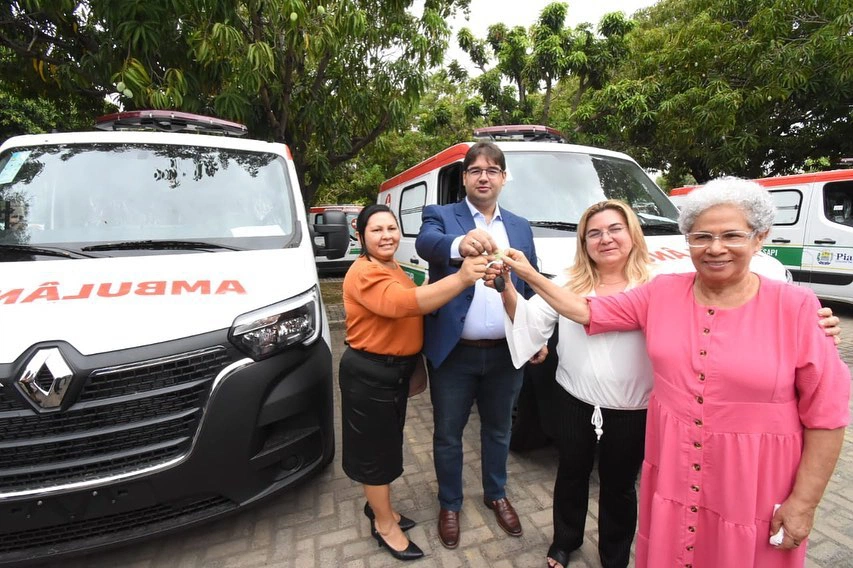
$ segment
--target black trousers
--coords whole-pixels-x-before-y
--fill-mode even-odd
[[[589,498],[589,482],[597,447],[599,456],[598,469],[600,481],[599,510],[599,555],[604,568],[624,568],[628,566],[637,520],[637,505],[636,482],[643,460],[646,417],[646,410],[616,410],[602,409],[603,435],[598,443],[591,420],[594,407],[577,399],[558,386],[554,391],[559,411],[552,414],[554,435],[559,454],[559,463],[553,498],[554,545],[568,553],[582,546]]]

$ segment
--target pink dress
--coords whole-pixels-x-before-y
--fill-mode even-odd
[[[616,296],[589,298],[591,317],[589,333],[642,328],[654,370],[654,385],[648,408],[645,455],[642,471],[636,562],[637,568],[693,567],[698,568],[803,567],[807,543],[792,551],[777,550],[768,543],[774,503],[782,503],[791,492],[802,452],[803,428],[836,429],[849,423],[850,374],[833,343],[817,325],[818,301],[810,290],[761,277],[759,293],[744,305],[730,310],[696,304],[692,290],[694,274],[660,275],[648,284]]]

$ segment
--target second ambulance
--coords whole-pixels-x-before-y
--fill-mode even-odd
[[[568,144],[558,131],[544,126],[516,125],[483,128],[475,131],[474,139],[496,142],[505,155],[507,178],[500,195],[499,206],[528,219],[532,227],[540,272],[553,277],[570,267],[575,255],[577,224],[585,209],[594,203],[609,199],[619,199],[629,204],[639,218],[652,260],[659,272],[686,272],[694,270],[686,243],[677,226],[678,209],[635,160],[625,154],[593,147]],[[399,219],[402,236],[396,260],[417,284],[423,284],[428,276],[428,263],[416,254],[415,241],[420,228],[423,208],[428,205],[453,203],[466,197],[462,180],[463,159],[474,142],[462,142],[447,149],[382,183],[377,201],[388,205]],[[531,391],[539,380],[552,380],[555,362],[538,367],[528,367],[519,403],[519,413],[513,429],[512,449],[524,449],[537,445],[538,434],[529,432],[525,425],[539,423],[531,415],[541,403]],[[757,255],[753,262],[753,269],[775,279],[786,279],[785,269],[778,261],[766,255]]]

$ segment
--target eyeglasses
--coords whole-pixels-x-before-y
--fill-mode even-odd
[[[707,232],[692,232],[685,235],[688,246],[694,248],[705,248],[710,246],[714,240],[719,239],[722,245],[728,247],[741,247],[746,246],[755,234],[755,231],[748,232],[742,231],[727,231],[717,235]]]
[[[482,173],[486,173],[487,177],[492,178],[496,178],[505,171],[501,169],[494,167],[486,168],[486,169],[475,167],[471,167],[464,171],[468,174],[475,177],[479,177]]]
[[[587,232],[585,236],[588,241],[597,241],[603,238],[605,234],[609,235],[611,238],[619,236],[626,228],[621,225],[612,225],[606,230],[602,230],[594,229]]]

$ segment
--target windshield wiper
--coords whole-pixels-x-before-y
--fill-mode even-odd
[[[551,228],[562,230],[573,231],[577,231],[577,227],[578,227],[576,223],[572,223],[557,221],[531,221],[528,223],[532,226],[540,227]]]
[[[99,258],[97,256],[84,254],[78,251],[69,250],[55,247],[43,247],[19,244],[0,244],[0,252],[21,253],[33,255],[50,256],[73,259],[88,258]]]
[[[133,250],[169,250],[167,249],[184,250],[189,249],[193,250],[222,249],[236,251],[245,250],[240,248],[214,243],[195,241],[173,240],[140,240],[136,241],[125,241],[86,246],[80,250],[87,251]]]
[[[641,229],[645,235],[678,235],[680,232],[677,223],[673,222],[669,223],[661,223],[641,224]]]

